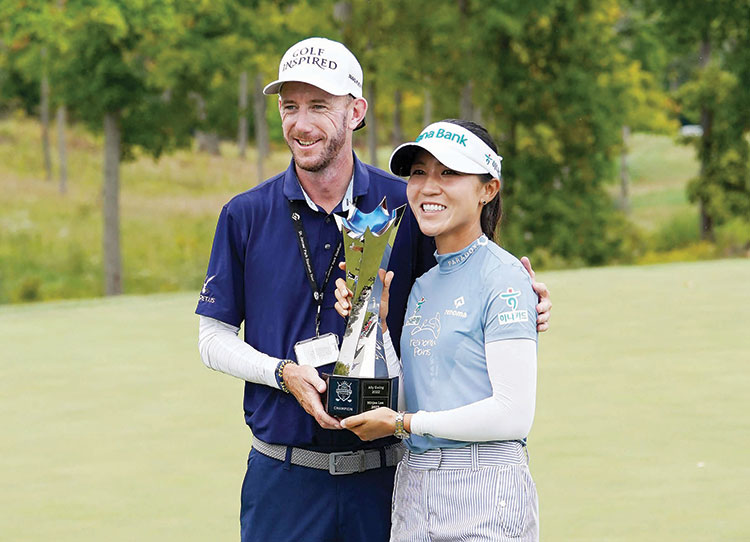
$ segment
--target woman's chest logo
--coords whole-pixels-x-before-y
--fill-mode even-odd
[[[440,313],[436,313],[435,316],[418,325],[415,325],[411,331],[410,345],[413,349],[414,356],[430,356],[432,347],[436,345],[441,330]]]
[[[439,338],[441,326],[440,321],[440,314],[436,312],[435,316],[426,321],[423,324],[415,326],[413,330],[412,328],[411,335],[413,336],[424,331],[429,332],[433,337],[435,339]]]
[[[421,297],[418,301],[414,310],[413,314],[405,321],[404,326],[418,326],[421,321],[421,315],[418,314],[421,308],[425,301],[425,297]]]

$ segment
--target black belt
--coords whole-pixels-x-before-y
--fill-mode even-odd
[[[291,464],[328,471],[333,475],[348,474],[380,468],[384,466],[395,466],[400,460],[404,453],[404,447],[400,442],[383,448],[341,452],[333,452],[329,453],[312,451],[301,448],[292,448],[291,457]],[[286,460],[288,446],[265,443],[254,436],[252,447],[262,454],[280,461]],[[381,452],[385,459],[385,464],[381,465]]]

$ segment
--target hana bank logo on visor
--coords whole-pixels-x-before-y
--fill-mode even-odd
[[[502,158],[474,133],[467,129],[451,122],[441,121],[427,126],[413,142],[403,144],[396,149],[391,156],[390,163],[390,169],[395,175],[408,176],[410,167],[416,153],[420,149],[424,149],[430,153],[445,166],[458,172],[468,174],[488,174],[497,179],[501,179],[501,166]]]
[[[428,131],[424,131],[416,138],[415,142],[419,142],[423,139],[436,138],[440,138],[455,142],[466,147],[466,143],[467,139],[465,135],[451,132],[444,128],[440,128],[436,131],[432,130]]]

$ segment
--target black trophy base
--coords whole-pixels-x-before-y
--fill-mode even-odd
[[[328,385],[323,399],[325,409],[328,414],[335,417],[344,418],[381,407],[385,407],[396,410],[398,402],[398,377],[388,378],[363,378],[326,374],[322,374],[323,378]]]

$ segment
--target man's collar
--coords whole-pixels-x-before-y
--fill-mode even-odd
[[[347,190],[342,200],[337,207],[336,210],[338,210],[340,205],[340,210],[347,213],[352,206],[354,198],[353,194],[354,174],[353,174],[348,185]],[[298,181],[298,184],[308,206],[314,211],[320,211],[319,207],[315,204]]]
[[[359,196],[364,195],[369,187],[369,172],[363,163],[354,155],[354,161],[353,174],[344,197],[333,212],[348,212],[353,205],[355,199]],[[289,166],[284,175],[284,195],[290,200],[305,200],[309,208],[317,212],[321,210],[312,200],[302,187],[297,177],[294,164],[294,160],[292,159]]]

